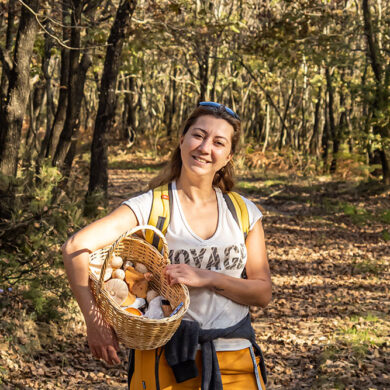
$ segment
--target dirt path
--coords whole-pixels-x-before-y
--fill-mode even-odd
[[[382,239],[381,233],[387,225],[376,218],[390,209],[389,191],[377,193],[359,190],[354,183],[315,183],[295,185],[277,185],[270,189],[271,197],[261,185],[262,178],[241,178],[242,182],[257,183],[258,191],[246,191],[248,196],[264,210],[264,224],[274,287],[272,303],[265,310],[253,309],[254,324],[259,341],[264,351],[269,372],[269,389],[332,389],[384,389],[390,387],[390,380],[387,368],[390,364],[389,345],[390,324],[388,315],[390,311],[389,291],[390,279],[389,271],[390,253],[389,243]],[[148,175],[140,177],[138,172],[129,172],[133,182],[123,191],[140,191],[141,179],[147,179]],[[111,177],[113,187],[121,187],[121,172],[113,171]],[[355,208],[356,213],[348,213],[348,207]]]
[[[390,251],[388,237],[390,213],[389,191],[364,190],[353,183],[310,182],[267,184],[262,178],[253,176],[241,177],[240,188],[264,210],[264,222],[273,283],[273,302],[265,309],[252,309],[253,321],[259,343],[263,349],[269,374],[268,389],[390,389],[389,317],[390,309],[389,294],[390,278],[389,273]],[[84,326],[81,320],[55,334],[56,343],[49,342],[27,362],[7,355],[13,385],[5,386],[4,389],[125,389],[125,362],[119,367],[111,368],[90,358],[84,334]],[[115,207],[123,200],[145,189],[145,184],[153,174],[137,169],[111,169],[110,174],[110,208]],[[125,350],[120,355],[126,361]],[[0,345],[0,354],[5,354]]]

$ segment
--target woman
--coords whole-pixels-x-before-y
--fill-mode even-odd
[[[261,220],[262,214],[253,203],[245,199],[250,221],[250,231],[245,239],[224,200],[223,193],[233,188],[233,170],[232,159],[240,137],[241,125],[238,116],[231,110],[217,103],[203,101],[192,113],[184,124],[179,144],[168,167],[151,183],[151,188],[171,181],[173,198],[170,223],[166,235],[172,264],[166,267],[165,274],[170,284],[185,283],[190,289],[190,307],[184,318],[199,326],[200,330],[230,329],[248,317],[249,305],[265,307],[271,301],[271,281]],[[117,354],[118,346],[114,333],[101,317],[88,286],[88,254],[113,242],[120,235],[133,227],[147,223],[152,203],[152,192],[150,191],[126,202],[107,216],[91,224],[70,238],[63,247],[63,257],[70,284],[86,321],[88,342],[93,355],[111,364],[120,363]],[[249,341],[249,337],[232,337],[233,333],[213,340],[212,346],[217,352],[218,363],[213,363],[220,373],[216,380],[222,383],[224,389],[252,389],[265,388],[256,366],[253,351],[254,340]],[[199,370],[179,384],[176,372],[172,372],[163,353],[159,365],[159,389],[201,389],[202,375],[209,367],[201,367],[201,353],[197,352],[195,366]],[[136,351],[134,370],[130,389],[155,389],[155,378],[149,373],[154,372],[155,351]],[[247,279],[240,277],[245,268]]]

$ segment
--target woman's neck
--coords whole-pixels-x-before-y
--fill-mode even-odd
[[[185,197],[187,201],[190,201],[196,203],[198,202],[201,203],[210,201],[210,199],[215,199],[215,191],[209,179],[197,177],[197,180],[192,180],[186,175],[181,174],[179,178],[176,181],[176,186],[179,193],[182,193],[182,197]]]

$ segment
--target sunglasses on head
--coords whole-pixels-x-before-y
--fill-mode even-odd
[[[238,120],[240,120],[239,116],[232,110],[229,108],[221,104],[214,102],[201,102],[200,101],[199,106],[215,108],[219,109],[220,108],[224,109],[229,115]]]

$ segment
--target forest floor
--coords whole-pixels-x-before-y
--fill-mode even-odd
[[[390,389],[390,297],[389,293],[390,279],[390,190],[373,182],[359,182],[346,179],[338,180],[327,177],[304,178],[287,172],[280,174],[253,171],[239,173],[238,189],[256,203],[262,211],[273,284],[273,300],[266,309],[252,309],[253,322],[259,344],[263,350],[269,375],[267,389]],[[0,337],[0,389],[124,389],[126,381],[126,354],[123,349],[120,353],[124,364],[117,367],[110,367],[91,358],[86,341],[84,325],[76,309],[69,313],[70,320],[63,326],[29,322],[22,316],[22,309],[18,315],[6,312],[2,313],[0,332],[7,331],[13,327],[20,328],[16,338]],[[141,159],[124,164],[112,162],[110,172],[110,210],[123,200],[142,191],[158,167],[153,159]],[[11,292],[8,299],[14,299]]]

